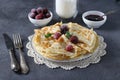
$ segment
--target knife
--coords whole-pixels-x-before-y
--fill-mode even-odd
[[[10,55],[11,63],[11,68],[14,72],[18,72],[20,70],[20,66],[17,61],[14,53],[14,46],[12,41],[9,36],[5,33],[3,34],[6,45],[7,48]]]

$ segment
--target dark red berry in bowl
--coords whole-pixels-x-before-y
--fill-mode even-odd
[[[31,9],[32,14],[33,13],[37,13],[37,11],[34,7],[33,9]]]
[[[53,15],[51,11],[49,11],[48,10],[44,8],[44,13],[43,13],[43,8],[42,7],[38,7],[37,9],[32,9],[31,12],[28,14],[28,17],[31,23],[33,23],[35,26],[44,26],[47,25],[52,20]],[[50,15],[46,13],[50,13]],[[34,14],[34,13],[36,13]],[[49,17],[49,16],[51,16]],[[30,14],[31,13],[31,14]],[[45,14],[44,13],[45,13]]]
[[[38,14],[43,12],[43,11],[42,7],[38,7],[37,10],[37,12]]]
[[[44,18],[44,14],[43,13],[39,13],[41,14],[36,15],[35,19],[40,20],[38,19],[43,19]]]
[[[43,12],[44,14],[48,13],[48,9],[47,8],[43,8]]]
[[[69,41],[75,44],[76,44],[80,41],[78,41],[78,37],[74,36],[71,36],[69,40],[71,40]]]
[[[46,13],[45,17],[48,18],[52,15],[48,12],[49,13]]]
[[[53,37],[55,39],[60,39],[58,38],[62,35],[61,34],[60,32],[56,32]]]
[[[74,50],[73,46],[69,44],[69,46],[68,44],[65,48],[66,51],[72,52]]]
[[[64,34],[69,30],[67,26],[68,25],[63,25],[59,28],[61,29],[61,33]]]
[[[34,19],[35,19],[36,14],[31,12],[30,14],[29,12],[29,16]]]

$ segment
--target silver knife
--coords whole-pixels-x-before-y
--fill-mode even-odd
[[[5,33],[3,34],[6,45],[7,48],[10,55],[11,63],[11,69],[16,72],[18,72],[20,70],[20,66],[17,61],[14,53],[14,46],[12,41],[9,36]]]

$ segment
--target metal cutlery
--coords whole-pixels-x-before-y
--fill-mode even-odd
[[[100,17],[94,18],[97,20],[104,17],[105,16],[115,13],[119,11],[120,11],[120,9],[114,9],[116,10],[111,10],[107,12],[103,15],[99,16]]]
[[[15,72],[19,72],[20,68],[18,61],[16,59],[14,52],[14,46],[12,41],[8,35],[4,33],[5,34],[3,34],[6,45],[7,48],[10,55],[11,63],[11,69]]]
[[[27,64],[26,63],[23,53],[22,48],[23,46],[22,41],[20,35],[21,34],[13,34],[13,40],[15,48],[19,50],[20,59],[20,63],[21,71],[24,75],[25,74],[29,72],[29,68]]]

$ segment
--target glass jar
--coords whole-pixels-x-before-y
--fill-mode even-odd
[[[56,6],[56,11],[57,15],[61,17],[62,18],[70,18],[77,14],[78,10],[77,12],[77,0],[56,0],[55,4]]]

